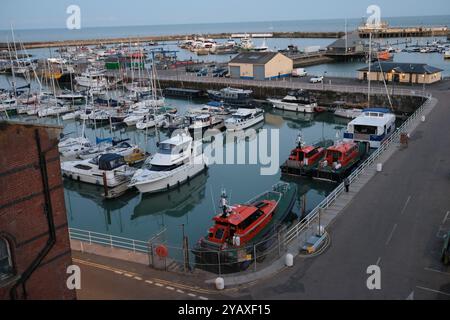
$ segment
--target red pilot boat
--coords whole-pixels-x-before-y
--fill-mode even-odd
[[[348,176],[353,168],[357,166],[367,153],[368,145],[364,143],[346,142],[338,142],[334,145],[327,148],[324,160],[319,163],[315,177],[315,178],[323,180],[340,182],[347,176]]]
[[[311,176],[315,171],[319,163],[324,157],[326,152],[325,147],[333,144],[333,141],[324,141],[320,143],[313,145],[306,145],[303,140],[301,133],[297,139],[297,147],[292,150],[288,160],[280,167],[282,174],[286,175],[303,176]]]
[[[231,272],[245,269],[253,261],[252,256],[257,249],[259,253],[265,250],[264,245],[254,245],[260,244],[272,235],[272,230],[269,226],[276,222],[281,223],[284,218],[290,213],[295,202],[295,196],[297,192],[297,188],[295,184],[281,182],[273,186],[273,189],[262,194],[246,203],[233,206],[228,206],[226,193],[222,191],[221,202],[222,212],[213,218],[214,224],[208,231],[207,237],[201,238],[193,252],[196,257],[197,267],[208,266],[216,266],[221,265],[221,272]]]

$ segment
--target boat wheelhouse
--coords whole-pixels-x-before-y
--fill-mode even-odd
[[[396,118],[394,114],[390,112],[390,110],[383,108],[367,108],[369,109],[364,109],[362,114],[347,124],[347,129],[343,136],[346,141],[363,142],[368,142],[371,148],[378,148],[384,140],[386,140],[395,130],[395,122]]]

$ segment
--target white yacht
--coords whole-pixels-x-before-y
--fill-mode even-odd
[[[164,121],[166,116],[162,115],[147,114],[144,118],[136,123],[136,128],[142,130],[146,129],[147,128],[152,128],[158,125]]]
[[[61,163],[61,169],[63,177],[83,182],[98,185],[104,185],[104,181],[106,180],[107,187],[115,187],[121,184],[126,183],[130,180],[131,176],[135,173],[136,169],[129,167],[126,163],[122,155],[109,153],[100,155],[94,158],[85,160],[67,161]]]
[[[246,109],[240,108],[233,114],[231,118],[225,120],[225,125],[228,130],[239,130],[247,128],[252,126],[260,122],[264,121],[264,110],[256,108],[254,109]]]
[[[148,158],[143,168],[136,171],[129,185],[130,187],[134,186],[142,193],[154,193],[168,190],[181,184],[187,181],[205,169],[206,165],[203,158],[203,154],[194,152],[194,142],[190,134],[182,133],[160,143],[158,147],[158,151],[152,158]]]
[[[273,107],[279,109],[289,111],[301,112],[306,113],[314,113],[317,106],[316,101],[306,92],[302,90],[292,91],[287,94],[283,99],[268,99],[268,101],[272,103]]]
[[[395,123],[396,117],[389,109],[381,108],[368,108],[363,110],[363,113],[348,124],[346,132],[344,134],[344,141],[365,142],[369,143],[371,148],[378,148],[384,140],[386,140],[395,130]]]

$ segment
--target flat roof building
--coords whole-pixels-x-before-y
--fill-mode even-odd
[[[442,71],[444,70],[422,63],[409,63],[387,62],[376,62],[371,65],[370,80],[373,81],[383,81],[383,75],[386,82],[392,82],[416,84],[429,84],[437,82],[442,79]],[[368,80],[369,76],[368,75],[369,67],[367,66],[358,70],[358,79],[363,80]]]
[[[293,66],[293,60],[278,52],[241,52],[228,63],[230,76],[236,78],[262,80],[272,79],[290,76],[292,74]]]

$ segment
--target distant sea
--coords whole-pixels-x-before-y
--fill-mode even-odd
[[[25,42],[30,41],[83,40],[84,39],[107,38],[161,35],[181,35],[198,34],[219,33],[224,32],[228,33],[247,32],[265,32],[314,31],[322,32],[333,31],[345,31],[345,19],[330,19],[328,20],[270,21],[262,22],[215,23],[193,24],[181,24],[137,26],[103,27],[94,27],[82,28],[79,30],[69,30],[64,28],[56,29],[35,29],[31,30],[23,29],[14,31],[17,40]],[[450,15],[442,16],[406,17],[394,17],[382,19],[388,22],[390,26],[450,26]],[[362,17],[361,19],[347,19],[347,26],[348,30],[355,30],[363,21]],[[0,42],[11,41],[11,30],[0,30]]]

